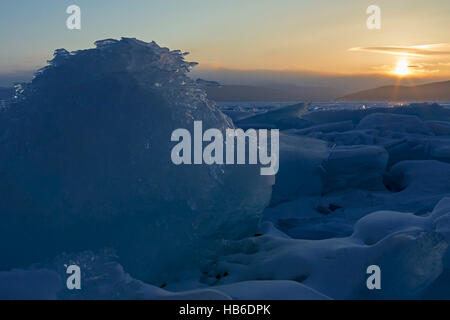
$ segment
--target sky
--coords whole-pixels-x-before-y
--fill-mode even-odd
[[[368,79],[374,83],[392,81],[403,78],[421,81],[450,80],[450,0],[313,0],[229,0],[225,1],[211,0],[44,0],[36,1],[14,0],[0,0],[0,86],[28,77],[37,68],[44,66],[51,57],[54,49],[63,48],[74,50],[93,47],[94,41],[106,38],[135,37],[145,41],[156,41],[159,45],[191,52],[187,60],[200,62],[196,72],[216,80],[234,83],[266,81],[290,82],[297,84],[332,85],[347,81],[362,84],[358,79]],[[81,30],[67,30],[66,25],[66,8],[73,3],[81,8]],[[366,12],[367,7],[374,4],[381,8],[381,30],[369,30],[365,24],[369,16]]]

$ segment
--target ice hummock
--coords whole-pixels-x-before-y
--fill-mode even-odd
[[[206,165],[176,166],[171,162],[171,133],[178,128],[193,129],[194,120],[202,120],[204,129],[215,128],[222,130],[233,127],[232,121],[207,99],[205,90],[186,75],[196,63],[184,61],[185,53],[134,39],[125,38],[97,41],[95,48],[71,52],[58,48],[48,66],[38,71],[31,83],[23,84],[10,108],[0,114],[1,133],[0,158],[0,210],[3,216],[0,231],[1,269],[23,266],[53,257],[63,252],[72,252],[110,247],[116,250],[121,264],[132,274],[153,283],[181,278],[184,271],[219,253],[222,241],[253,234],[256,230],[258,216],[270,199],[272,178],[260,176],[258,167]]]

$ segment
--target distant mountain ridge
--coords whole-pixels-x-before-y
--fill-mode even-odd
[[[450,81],[445,81],[443,82],[435,82],[422,85],[412,86],[384,86],[372,89],[361,91],[344,96],[338,99],[341,101],[415,101],[419,102],[424,101],[450,101]]]
[[[255,86],[249,85],[228,85],[208,87],[206,89],[208,96],[208,98],[216,101],[239,102],[248,102],[265,101],[269,102],[294,101],[325,101],[334,100],[338,94],[338,92],[330,88],[320,87],[306,87],[291,85],[282,85],[276,84],[274,85]]]

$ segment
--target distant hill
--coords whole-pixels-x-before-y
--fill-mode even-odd
[[[0,87],[0,100],[6,100],[12,98],[12,97],[14,93],[14,88],[6,88]]]
[[[415,86],[387,86],[361,91],[341,97],[337,100],[346,101],[419,101],[450,101],[450,81],[446,81],[444,82],[437,82]]]
[[[337,95],[337,92],[329,88],[315,87],[305,87],[290,85],[276,85],[260,86],[238,85],[223,85],[225,86],[206,87],[208,98],[216,101],[239,102],[248,102],[265,101],[270,102],[279,101],[325,101],[334,100]]]

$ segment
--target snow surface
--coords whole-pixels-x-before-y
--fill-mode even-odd
[[[186,74],[194,64],[184,61],[184,54],[134,39],[110,40],[99,41],[96,48],[71,53],[59,48],[49,66],[38,72],[33,82],[19,87],[17,96],[0,115],[0,177],[4,182],[0,190],[0,255],[0,299],[361,299],[450,298],[450,108],[435,104],[416,104],[396,106],[383,104],[342,104],[259,106],[222,105],[223,114],[201,89],[207,82],[190,80]],[[204,127],[280,128],[280,169],[275,179],[259,176],[259,168],[248,166],[170,166],[170,132],[176,128],[189,128],[195,120],[203,120]],[[65,286],[65,264],[78,264],[82,271],[82,290],[68,291]],[[366,268],[375,263],[382,271],[382,290],[368,291]]]

